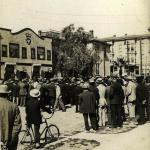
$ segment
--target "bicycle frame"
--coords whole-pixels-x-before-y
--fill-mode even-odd
[[[41,133],[40,131],[40,138],[41,138],[43,134],[48,127],[48,124],[46,119],[45,118],[43,122],[42,123],[42,124],[46,124],[46,125],[42,131]],[[33,140],[35,140],[35,134],[33,129],[31,125],[31,128],[30,126],[31,130],[30,134],[31,133],[33,137]],[[30,130],[30,129],[29,129],[29,130]]]

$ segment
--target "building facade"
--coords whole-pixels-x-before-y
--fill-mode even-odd
[[[90,41],[89,41],[87,45],[87,49],[92,52],[90,53],[94,55],[92,56],[96,59],[95,60],[93,68],[93,75],[99,75],[103,77],[106,76],[110,76],[110,63],[109,59],[110,47],[111,45],[106,43],[99,40],[94,39]]]
[[[30,77],[36,76],[38,77],[43,73],[49,72],[52,68],[52,40],[49,38],[45,38],[41,37],[37,34],[31,29],[30,28],[26,28],[18,32],[14,33],[12,33],[10,29],[0,28],[0,36],[1,34],[0,45],[1,55],[0,59],[1,65],[0,64],[1,69],[1,73],[0,74],[2,79],[7,79],[11,78],[12,75],[20,76],[24,76],[24,74],[26,74]]]
[[[128,75],[126,74],[135,75],[146,75],[144,76],[150,75],[150,34],[147,34],[143,35],[125,35],[121,37],[112,36],[114,37],[99,39],[102,41],[109,43],[111,43],[110,52],[111,50],[110,57],[110,68],[111,74],[119,74],[120,68],[122,68],[122,75]]]

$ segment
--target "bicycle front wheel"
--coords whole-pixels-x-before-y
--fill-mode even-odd
[[[32,144],[32,136],[30,132],[26,130],[22,130],[19,135],[19,143],[25,146],[28,146]]]
[[[58,127],[55,125],[51,124],[51,125],[47,127],[45,134],[45,142],[47,143],[57,141],[60,135],[60,133]]]

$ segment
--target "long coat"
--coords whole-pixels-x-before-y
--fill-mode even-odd
[[[28,125],[33,124],[41,124],[42,122],[42,118],[40,109],[42,109],[47,112],[50,113],[51,113],[49,109],[45,107],[41,100],[39,102],[38,98],[30,97],[26,104],[26,117],[27,123]]]
[[[0,97],[0,127],[1,141],[6,145],[8,145],[8,150],[9,149],[13,149],[13,148],[9,148],[10,147],[11,147],[11,143],[13,143],[17,142],[18,138],[18,135],[21,129],[21,117],[19,109],[16,105],[9,101],[5,98]]]
[[[79,109],[80,113],[96,113],[96,99],[94,93],[90,91],[83,91],[79,96]]]
[[[109,99],[110,97],[110,104],[122,104],[124,99],[124,92],[120,83],[117,82],[113,83],[110,87],[110,94]]]

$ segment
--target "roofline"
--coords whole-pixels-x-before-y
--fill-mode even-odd
[[[11,32],[11,29],[4,28],[0,28],[0,30],[3,30]]]
[[[106,41],[102,41],[99,39],[91,39],[93,40],[89,40],[88,43],[91,42],[96,42],[101,43],[108,46],[111,46],[111,44],[104,42]]]
[[[103,38],[97,39],[104,42],[110,42],[114,41],[112,42],[119,41],[132,40],[139,40],[146,39],[150,39],[150,34],[143,34],[139,35],[126,35],[118,37],[114,36],[114,37]]]
[[[32,32],[41,39],[44,40],[44,38],[39,36],[37,33],[30,28],[25,28],[21,30],[13,33],[11,34],[14,35],[18,34],[27,30],[30,30]]]

